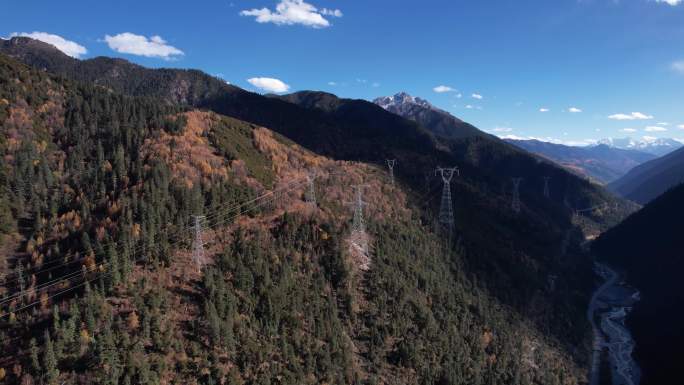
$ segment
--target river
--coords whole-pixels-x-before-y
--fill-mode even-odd
[[[600,362],[607,356],[602,353],[606,352],[611,370],[610,376],[612,385],[638,385],[640,380],[640,368],[632,356],[635,344],[631,334],[625,325],[625,319],[635,302],[639,300],[639,291],[621,282],[620,275],[605,265],[596,263],[594,271],[606,281],[593,293],[587,312],[587,316],[592,326],[593,335],[592,354],[592,360],[590,372],[590,385],[599,385],[601,367],[607,367]]]

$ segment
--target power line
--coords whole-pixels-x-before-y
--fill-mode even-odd
[[[512,178],[513,186],[512,210],[517,214],[521,211],[520,197],[519,192],[520,183],[524,179],[519,177],[514,177]]]
[[[104,270],[104,272],[98,274],[94,277],[90,279],[86,279],[74,286],[65,289],[41,299],[32,302],[19,308],[0,314],[0,319],[11,314],[16,314],[37,304],[48,301],[53,298],[64,293],[74,290],[98,279],[111,275],[114,272],[110,270]],[[222,220],[215,223],[211,228],[217,227],[224,223],[228,223],[235,218],[270,202],[267,200],[261,200],[263,201],[258,203],[251,207],[245,208],[231,216],[227,217]],[[175,245],[181,241],[181,239],[178,239],[169,241],[169,245]],[[132,260],[133,263],[137,263],[145,258],[144,255]],[[243,206],[251,203],[255,203],[257,199],[253,199],[244,203]],[[271,193],[262,195],[265,196],[270,196],[275,200],[275,196]],[[288,192],[294,190],[297,186],[295,185],[287,190]],[[157,244],[156,249],[161,248]],[[103,266],[108,264],[108,263],[100,265]]]
[[[194,225],[193,253],[192,260],[196,264],[198,273],[200,273],[202,265],[205,261],[204,250],[204,242],[202,238],[202,232],[204,225],[206,221],[206,217],[201,215],[193,215]]]
[[[268,197],[273,197],[272,201],[277,197],[275,192],[285,189],[289,192],[304,182],[300,181],[298,182],[293,182],[278,190],[271,191],[241,204],[237,204],[232,206],[226,211],[223,212],[219,211],[205,217],[206,218],[211,218],[215,221],[219,218],[224,217],[234,210],[247,204],[253,203]],[[60,284],[64,284],[81,275],[83,271],[74,271],[63,276],[42,284],[29,290],[37,293]],[[25,294],[27,290],[24,290],[8,297],[6,297],[0,300],[0,305],[7,303]],[[180,237],[194,227],[180,228],[175,234],[179,242],[181,241]],[[146,246],[144,245],[139,245],[130,250],[130,254],[143,252]],[[110,262],[100,263],[100,268],[109,266]],[[94,268],[89,270],[90,271],[94,271]],[[120,252],[126,250],[118,250]]]
[[[543,195],[545,198],[550,198],[550,194],[549,183],[550,177],[546,176],[544,177],[543,178],[544,182]]]
[[[395,184],[394,169],[396,163],[396,159],[387,159],[386,161],[389,171],[391,182],[392,186],[393,185]]]
[[[368,185],[353,185],[355,199],[351,202],[347,202],[348,205],[352,205],[354,210],[352,228],[350,239],[350,248],[355,248],[365,254],[368,255],[368,241],[363,214],[363,209],[367,204],[367,202],[363,201],[363,195],[364,189],[368,187]]]
[[[458,168],[456,167],[447,168],[437,167],[435,174],[439,173],[442,179],[443,183],[442,197],[440,207],[439,217],[439,222],[450,229],[453,227],[454,221],[452,200],[450,184],[454,174],[460,175]]]

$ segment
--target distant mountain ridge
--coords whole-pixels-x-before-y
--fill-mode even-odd
[[[675,150],[683,146],[682,142],[669,138],[657,138],[637,140],[628,137],[626,138],[606,138],[599,140],[597,144],[603,144],[612,147],[621,149],[636,150],[653,154],[657,156],[662,156]]]
[[[471,137],[486,137],[491,139],[495,138],[445,111],[436,107],[424,99],[412,96],[404,92],[400,92],[394,95],[376,98],[372,102],[388,111],[413,121],[417,122],[437,136],[450,139],[466,138]]]
[[[671,188],[683,182],[684,180],[684,148],[681,148],[668,154],[645,163],[633,169],[621,178],[613,182],[608,185],[609,189],[624,197],[639,203],[643,204],[647,203]]]
[[[522,140],[506,139],[506,141],[528,151],[550,159],[563,166],[579,174],[593,179],[602,183],[609,183],[621,177],[631,169],[647,161],[656,158],[656,155],[632,149],[623,149],[602,144],[582,147],[565,145],[534,140]]]

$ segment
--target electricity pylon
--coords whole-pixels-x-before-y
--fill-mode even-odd
[[[550,178],[551,177],[543,177],[544,181],[544,183],[543,196],[546,198],[550,198],[549,182]]]
[[[387,159],[386,161],[389,169],[390,178],[391,180],[391,184],[393,185],[395,184],[394,171],[394,167],[396,163],[396,159]]]
[[[204,242],[202,238],[202,233],[206,217],[202,215],[193,215],[194,223],[193,253],[192,260],[196,264],[198,273],[201,273],[201,268],[204,261]]]
[[[517,177],[513,177],[515,178],[512,178],[513,186],[513,190],[512,209],[515,213],[519,213],[521,209],[519,193],[519,187],[522,180],[522,178]]]
[[[452,228],[454,223],[453,210],[451,195],[450,184],[453,177],[454,173],[459,174],[459,171],[457,167],[447,168],[437,167],[435,174],[439,173],[443,182],[443,188],[439,216],[438,218],[440,223],[446,226],[450,229]]]
[[[307,177],[307,182],[308,186],[307,191],[305,195],[305,198],[306,202],[311,204],[316,207],[317,201],[316,203],[315,184],[315,175],[314,173],[310,173]]]
[[[354,210],[351,235],[350,240],[350,250],[355,248],[365,254],[368,254],[368,236],[367,238],[365,223],[363,215],[363,208],[368,204],[363,199],[364,188],[368,187],[368,185],[353,185],[354,193],[354,201],[346,203],[352,205]]]

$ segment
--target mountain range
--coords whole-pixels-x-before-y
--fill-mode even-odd
[[[606,138],[599,140],[597,144],[601,144],[620,149],[635,150],[652,154],[656,156],[662,156],[682,147],[683,145],[681,142],[670,138],[645,138],[640,140],[636,140],[628,137],[626,138]]]
[[[506,141],[530,152],[547,158],[579,174],[604,184],[614,181],[624,175],[633,168],[643,163],[656,158],[656,155],[631,148],[621,148],[604,144],[585,146],[571,146],[534,140],[519,140],[507,139]]]
[[[0,42],[0,238],[2,352],[0,366],[8,383],[62,382],[167,383],[294,384],[334,383],[387,384],[559,383],[584,381],[590,349],[590,328],[584,316],[593,283],[592,262],[581,245],[587,237],[617,223],[635,207],[560,167],[484,133],[414,97],[411,107],[392,112],[372,103],[309,90],[281,96],[253,94],[196,70],[148,69],[117,58],[72,59],[49,45],[25,37]],[[439,166],[460,168],[447,190],[435,169]],[[604,206],[577,222],[567,201],[582,207]],[[450,190],[453,225],[444,224],[442,193]],[[358,226],[368,231],[369,252],[350,246],[358,242]],[[388,178],[385,159],[396,159],[395,185]],[[344,202],[356,202],[356,220]],[[548,196],[543,190],[545,178],[550,178]],[[517,190],[512,178],[523,178]]]
[[[658,158],[654,159],[634,168],[624,176],[608,185],[609,189],[624,197],[641,204],[644,204],[654,199],[669,189],[683,182],[684,180],[684,147]]]

